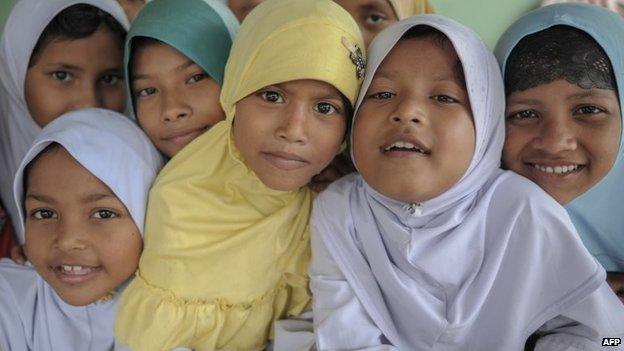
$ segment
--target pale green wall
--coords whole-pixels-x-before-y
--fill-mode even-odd
[[[519,17],[526,12],[539,6],[541,1],[535,0],[430,0],[433,4],[436,12],[453,18],[475,30],[488,45],[493,48],[496,42],[505,29]]]
[[[453,18],[469,26],[479,33],[485,42],[492,48],[500,35],[506,28],[510,24],[523,13],[533,8],[537,7],[540,1],[536,0],[431,0],[437,12]],[[0,22],[3,28],[4,21],[15,0],[0,0]]]
[[[8,15],[9,12],[14,3],[14,0],[0,0],[0,33],[1,35],[3,29],[5,20]]]

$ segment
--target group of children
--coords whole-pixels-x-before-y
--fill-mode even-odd
[[[566,350],[596,350],[607,340],[624,337],[624,304],[619,300],[624,262],[622,201],[624,166],[620,85],[624,85],[624,18],[594,5],[554,4],[529,13],[512,25],[498,42],[494,55],[473,31],[450,19],[435,14],[426,0],[268,0],[264,1],[150,0],[129,23],[125,10],[139,10],[132,1],[94,0],[18,0],[8,19],[0,47],[0,195],[27,263],[0,260],[0,350]]]

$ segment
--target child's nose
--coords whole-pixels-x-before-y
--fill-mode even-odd
[[[400,101],[393,112],[390,116],[391,123],[405,124],[412,123],[423,123],[425,119],[425,114],[421,103],[415,99],[409,98],[405,98]]]
[[[60,220],[61,222],[58,228],[56,239],[56,246],[62,251],[68,252],[75,250],[83,250],[88,246],[86,240],[86,236],[84,230],[81,226],[76,223],[70,223],[64,220]]]
[[[82,88],[74,97],[73,103],[70,109],[75,110],[87,108],[103,108],[104,106],[103,100],[101,96],[99,96],[97,89],[94,87]]]
[[[294,106],[289,108],[282,119],[281,122],[276,130],[276,135],[278,139],[293,143],[307,143],[308,125],[308,112],[304,106]]]
[[[555,154],[567,151],[575,150],[577,146],[577,138],[574,128],[567,123],[560,120],[552,120],[541,124],[539,133],[533,141],[533,146],[548,154]]]
[[[163,96],[162,103],[162,117],[163,121],[168,122],[174,122],[178,120],[192,115],[192,111],[191,107],[187,104],[183,96],[176,92],[163,92],[162,95]]]

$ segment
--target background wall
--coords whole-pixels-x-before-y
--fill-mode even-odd
[[[490,47],[494,46],[497,39],[507,27],[522,14],[538,6],[540,0],[431,0],[435,8],[436,12],[446,15],[455,19],[474,29]],[[5,19],[15,0],[0,0],[0,22],[3,29]]]
[[[7,17],[10,10],[14,3],[14,0],[0,0],[0,34],[1,34],[4,27],[4,23],[6,18]]]

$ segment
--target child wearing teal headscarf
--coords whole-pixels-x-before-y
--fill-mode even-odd
[[[219,98],[225,66],[238,24],[234,16],[226,6],[215,0],[155,0],[146,5],[135,19],[127,36],[125,54],[125,67],[133,111],[139,124],[159,150],[170,158],[213,125],[224,119],[225,115],[219,103]]]

